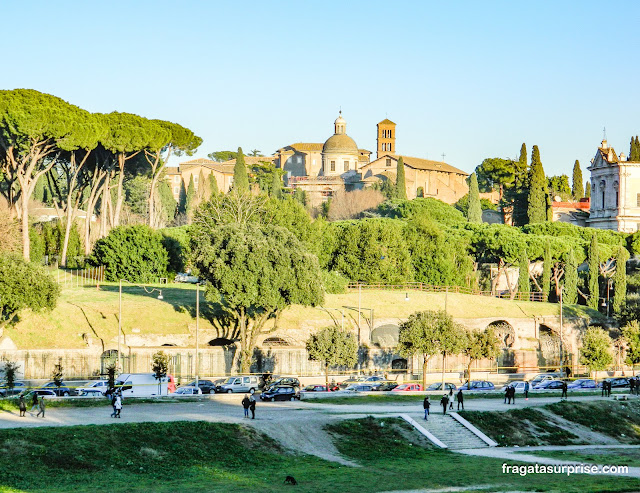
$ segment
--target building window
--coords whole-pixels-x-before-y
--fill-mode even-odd
[[[605,191],[603,188],[601,193],[602,205],[602,209],[606,208],[605,207]]]
[[[615,207],[618,208],[619,204],[619,191],[616,190],[615,199]]]
[[[390,129],[388,132],[388,137],[391,138],[392,138],[392,132]]]
[[[179,194],[180,189],[181,188],[177,186],[172,190],[174,190],[174,194]],[[639,195],[640,197],[640,194]]]
[[[330,171],[335,172],[336,164],[336,162],[335,161],[331,161],[330,164]]]
[[[349,161],[344,161],[344,171],[349,171]]]
[[[391,160],[392,159],[388,158],[386,160],[386,166],[389,167],[391,166]]]
[[[197,184],[198,183],[198,179],[199,177],[194,175],[194,184]]]
[[[393,152],[392,145],[392,144],[387,145],[389,146],[389,149],[387,149],[391,152]]]
[[[180,181],[180,177],[179,176],[175,176],[174,178],[174,182],[177,183],[181,182]]]

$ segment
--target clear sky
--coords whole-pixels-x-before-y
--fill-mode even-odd
[[[35,1],[2,1],[2,36],[5,54],[0,75],[0,88],[31,88],[53,94],[93,112],[124,111],[177,122],[192,129],[205,140],[197,155],[203,157],[213,150],[258,149],[265,155],[293,142],[324,142],[333,132],[333,122],[341,106],[349,134],[360,147],[375,151],[376,123],[387,117],[397,123],[397,151],[402,154],[445,161],[470,172],[486,157],[517,157],[522,142],[539,146],[546,175],[569,173],[576,158],[585,169],[603,137],[603,126],[616,151],[628,154],[630,136],[640,134],[640,29],[640,2],[632,1],[502,1],[288,1]]]

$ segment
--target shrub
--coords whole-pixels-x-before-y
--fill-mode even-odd
[[[433,221],[443,225],[465,224],[467,221],[463,214],[452,206],[433,198],[417,198],[413,200],[401,200],[397,199],[384,202],[378,208],[381,215],[387,217],[405,219],[414,218],[418,216],[427,216]]]
[[[345,293],[348,285],[350,281],[344,276],[336,271],[331,271],[321,270],[322,282],[324,286],[326,292],[332,294],[340,294]]]
[[[190,243],[189,226],[181,226],[177,227],[160,229],[159,232],[162,236],[162,244],[168,255],[168,271],[171,276],[181,272],[185,272],[188,268],[188,261],[190,253]]]

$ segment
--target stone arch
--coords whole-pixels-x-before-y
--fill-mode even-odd
[[[545,324],[540,324],[538,332],[539,332],[539,365],[547,367],[559,367],[561,364],[561,341],[559,335],[549,326]]]
[[[289,341],[284,338],[276,336],[272,337],[269,337],[265,339],[262,343],[263,346],[270,347],[289,347],[292,345]]]
[[[399,336],[400,326],[393,324],[386,324],[374,328],[371,333],[371,342],[379,347],[396,347],[399,342]]]
[[[408,368],[408,363],[407,359],[401,358],[397,358],[392,360],[391,365],[392,370],[407,370]]]
[[[209,347],[210,346],[226,346],[233,345],[234,341],[230,339],[221,337],[216,338],[208,342]]]
[[[487,328],[491,328],[500,340],[502,351],[497,360],[499,371],[503,373],[512,373],[516,372],[515,353],[513,349],[515,342],[516,335],[515,330],[511,324],[505,320],[496,320],[488,325]]]

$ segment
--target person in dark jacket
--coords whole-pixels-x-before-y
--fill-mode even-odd
[[[562,391],[561,400],[563,399],[567,399],[567,393],[568,387],[566,381],[563,381],[562,386]]]
[[[19,407],[20,417],[25,417],[26,409],[26,405],[23,394],[22,396],[21,394],[19,397]]]
[[[242,405],[244,409],[244,417],[247,418],[249,417],[249,413],[250,401],[248,395],[245,395],[242,401]]]
[[[449,398],[447,394],[445,393],[441,399],[440,404],[442,405],[443,409],[443,414],[446,415],[447,405],[448,407],[449,402]]]
[[[525,400],[528,400],[528,392],[529,394],[530,385],[528,381],[526,381],[524,387]]]
[[[515,386],[511,386],[510,391],[511,396],[512,404],[515,404],[516,389]]]
[[[251,420],[252,419],[256,419],[255,418],[256,401],[253,395],[251,395],[249,399],[250,403],[249,408],[251,412],[252,416]]]
[[[46,407],[45,400],[45,395],[41,396],[39,403],[39,410],[36,416],[37,417],[39,417],[41,413],[42,415],[42,417],[45,418],[45,411]]]
[[[429,413],[430,407],[430,403],[429,396],[425,396],[425,397],[423,401],[424,415],[424,419],[427,420],[428,420]]]
[[[457,394],[457,410],[459,411],[461,406],[462,406],[462,410],[464,410],[464,400],[462,388],[461,390],[460,388]]]
[[[34,392],[32,396],[32,407],[30,411],[30,412],[33,416],[33,412],[37,410],[39,405],[38,394]]]

